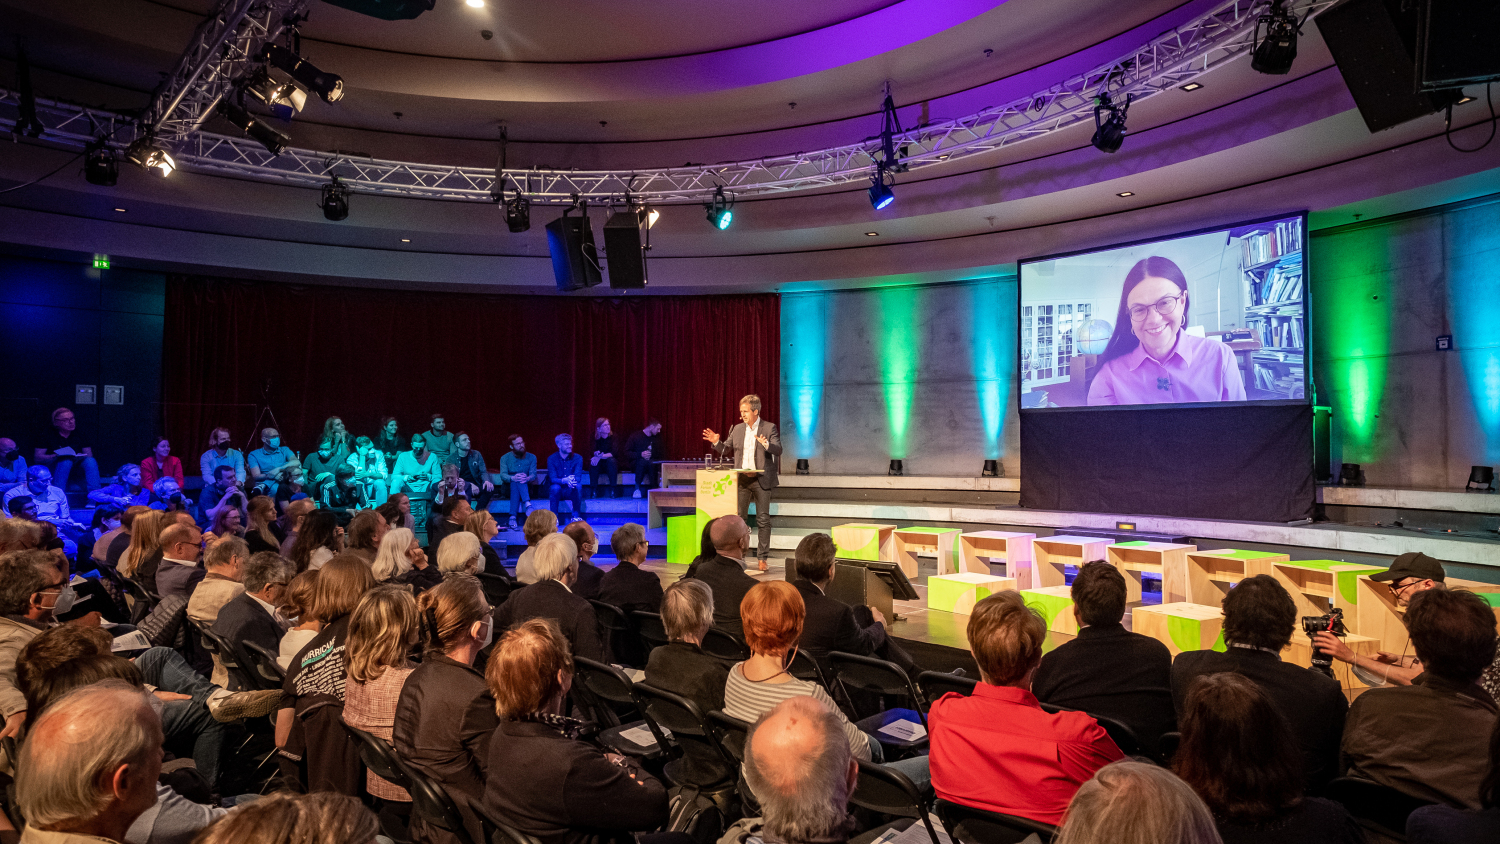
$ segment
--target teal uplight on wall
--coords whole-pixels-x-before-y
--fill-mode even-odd
[[[1390,309],[1392,302],[1389,269],[1372,270],[1371,264],[1383,263],[1383,256],[1372,256],[1368,251],[1383,249],[1373,229],[1357,239],[1339,240],[1314,254],[1314,295],[1317,301],[1313,313],[1326,373],[1344,462],[1369,463],[1377,458],[1378,417],[1384,393],[1391,338]]]
[[[1015,364],[1015,303],[1002,281],[976,283],[971,288],[970,310],[972,321],[972,361],[982,431],[985,460],[993,460],[1001,458],[1004,424]]]
[[[1488,225],[1456,225],[1444,231],[1448,241],[1443,252],[1448,256],[1449,306],[1454,338],[1478,421],[1485,462],[1500,461],[1500,288],[1494,269],[1496,256],[1500,254],[1500,232]]]
[[[888,421],[889,452],[892,459],[905,459],[908,455],[908,435],[920,359],[920,336],[922,317],[922,297],[915,287],[890,287],[879,290],[872,305],[875,310],[871,322],[878,334],[876,346],[880,349],[881,380]]]
[[[781,307],[782,362],[786,395],[789,406],[783,410],[792,414],[790,429],[796,437],[796,458],[815,458],[821,456],[816,434],[824,395],[828,308],[830,294],[783,295]]]

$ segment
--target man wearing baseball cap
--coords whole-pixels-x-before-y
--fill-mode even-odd
[[[1351,664],[1367,675],[1385,680],[1380,685],[1409,685],[1424,670],[1413,653],[1393,654],[1381,651],[1373,658],[1354,653],[1340,638],[1325,630],[1317,634],[1313,642],[1318,649],[1338,660]],[[1387,571],[1371,576],[1370,580],[1388,583],[1399,608],[1406,608],[1415,594],[1434,588],[1445,588],[1445,572],[1439,560],[1418,552],[1407,552],[1397,557]]]

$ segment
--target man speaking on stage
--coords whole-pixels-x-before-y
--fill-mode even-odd
[[[761,572],[767,570],[771,536],[770,493],[778,486],[778,464],[782,449],[776,424],[760,419],[761,399],[757,394],[744,396],[739,404],[741,422],[735,425],[725,438],[710,429],[704,429],[703,437],[719,454],[731,449],[735,469],[740,470],[738,482],[738,508],[740,517],[748,522],[749,503],[753,495],[756,506],[758,537],[757,555]]]

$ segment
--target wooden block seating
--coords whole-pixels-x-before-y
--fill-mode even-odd
[[[1001,559],[1005,565],[1005,575],[1014,578],[1021,589],[1033,587],[1032,562],[1032,545],[1036,537],[1034,533],[1020,533],[1000,531],[980,531],[961,534],[958,539],[959,571],[986,574],[990,572],[990,565],[985,559]]]
[[[1297,608],[1297,616],[1326,614],[1331,607],[1343,609],[1346,625],[1358,632],[1356,608],[1358,601],[1357,581],[1361,575],[1367,576],[1384,571],[1386,567],[1332,560],[1292,560],[1271,563],[1269,572],[1290,593]]]
[[[1089,561],[1105,559],[1105,549],[1110,542],[1105,538],[1057,535],[1046,537],[1039,537],[1033,541],[1033,570],[1032,589],[1065,585],[1065,566],[1079,566]]]
[[[1127,582],[1127,605],[1138,605],[1142,602],[1141,590],[1142,574],[1157,574],[1162,580],[1162,604],[1186,602],[1186,553],[1197,550],[1195,545],[1156,542],[1132,541],[1107,546],[1105,559],[1124,574]]]
[[[994,593],[1016,589],[1015,578],[965,572],[931,576],[927,580],[927,608],[965,615],[971,614],[974,606],[977,602]]]
[[[832,537],[835,543],[838,558],[896,562],[896,554],[894,536],[897,525],[852,523],[834,526],[832,530]]]
[[[1371,580],[1368,575],[1360,575],[1356,582],[1357,605],[1350,621],[1350,614],[1346,613],[1346,626],[1363,636],[1373,638],[1378,644],[1378,650],[1396,654],[1414,655],[1409,646],[1409,637],[1403,619],[1405,609],[1397,606],[1394,592],[1387,583]],[[1444,582],[1450,588],[1474,591],[1494,609],[1498,620],[1500,620],[1500,591],[1499,585],[1449,579]]]
[[[666,518],[667,532],[667,563],[688,565],[698,556],[701,549],[701,534],[697,528],[697,518],[693,515],[679,515]]]
[[[668,517],[674,514],[692,514],[696,508],[696,488],[689,486],[670,487],[655,488],[647,490],[648,508],[648,528],[662,527]]]
[[[1205,650],[1226,651],[1222,633],[1223,614],[1221,608],[1184,602],[1173,602],[1158,605],[1137,607],[1132,612],[1131,631],[1156,639],[1166,645],[1174,658],[1184,651]]]
[[[1027,589],[1020,592],[1026,605],[1038,611],[1046,622],[1049,631],[1071,635],[1077,635],[1079,628],[1069,586],[1058,585]]]
[[[908,579],[915,578],[918,573],[917,549],[930,549],[936,552],[938,575],[960,571],[955,541],[962,530],[955,528],[920,527],[897,528],[893,535],[896,557]]]
[[[1185,556],[1187,578],[1185,601],[1206,606],[1220,606],[1230,587],[1247,577],[1269,573],[1270,563],[1290,560],[1288,555],[1268,552],[1230,549],[1218,549],[1206,551],[1189,551]]]
[[[1302,631],[1299,617],[1297,628],[1294,633],[1289,647],[1282,652],[1281,656],[1284,661],[1304,667],[1311,667],[1312,650],[1310,640]],[[1351,665],[1335,660],[1332,664],[1333,675],[1339,682],[1346,695],[1351,701],[1360,693],[1369,688],[1355,676]],[[1344,643],[1357,654],[1374,658],[1381,649],[1378,639],[1351,632],[1343,636]]]

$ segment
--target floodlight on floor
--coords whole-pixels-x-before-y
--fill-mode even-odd
[[[1346,486],[1363,486],[1366,480],[1360,463],[1343,463],[1341,467],[1339,484]]]
[[[888,475],[893,476],[900,476],[904,475],[904,461],[900,459],[892,459],[889,464]]]
[[[1471,466],[1471,471],[1466,487],[1467,492],[1494,492],[1496,488],[1494,468],[1490,466],[1477,466]]]
[[[810,475],[810,469],[809,460],[805,458],[800,458],[796,460],[795,471],[797,475]]]
[[[1003,470],[998,460],[989,459],[983,462],[982,473],[982,477],[998,477],[1002,475]]]

